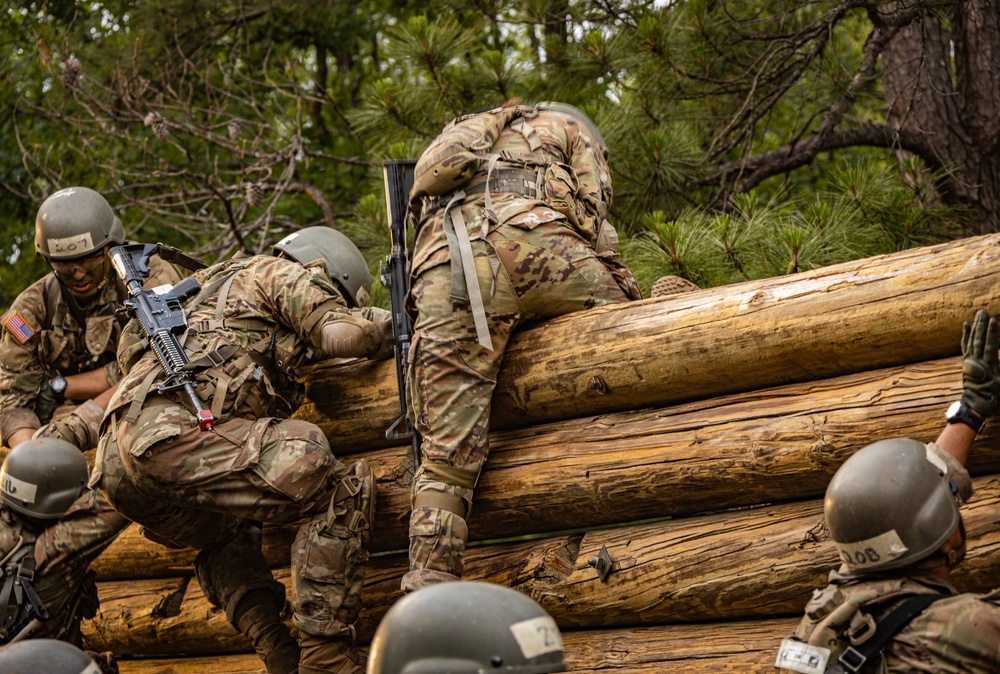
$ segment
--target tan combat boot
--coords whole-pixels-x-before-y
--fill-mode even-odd
[[[670,275],[662,277],[655,282],[651,288],[650,297],[659,297],[678,294],[692,291],[700,289],[696,284],[682,277]]]
[[[265,664],[267,674],[295,674],[298,670],[298,665],[300,658],[300,648],[291,635],[288,628],[281,620],[280,613],[273,604],[266,603],[254,606],[245,612],[238,620],[237,629],[249,638],[257,654]]]

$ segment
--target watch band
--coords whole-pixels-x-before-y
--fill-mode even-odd
[[[966,425],[973,429],[977,434],[982,432],[986,424],[986,419],[983,418],[963,401],[955,401],[949,408],[946,414],[947,423],[961,423]]]

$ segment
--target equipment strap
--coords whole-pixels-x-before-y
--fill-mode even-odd
[[[845,672],[857,673],[871,657],[882,650],[891,639],[913,619],[931,604],[941,599],[947,598],[953,595],[933,594],[922,594],[908,598],[899,604],[895,609],[879,622],[873,636],[856,646],[849,646],[841,655],[838,662]]]
[[[472,182],[463,186],[460,191],[464,193],[464,199],[486,193],[488,184],[490,193],[497,194],[510,194],[532,199],[543,200],[544,194],[544,187],[539,180],[539,174],[544,178],[545,166],[539,166],[532,170],[521,167],[511,168],[501,166],[494,169],[489,181],[484,180],[478,183]],[[422,212],[424,220],[432,213],[446,206],[453,198],[456,192],[451,192],[428,201]],[[491,159],[495,157],[500,157],[500,155],[491,155]]]
[[[486,349],[492,351],[493,345],[486,318],[486,314],[481,289],[475,264],[475,259],[465,219],[460,207],[453,207],[450,203],[446,210],[443,223],[446,231],[451,226],[457,238],[457,244],[462,273],[464,277],[466,293],[469,301],[477,336],[478,343]],[[455,277],[453,256],[452,291],[454,298],[456,289],[454,285]]]
[[[176,248],[162,243],[158,243],[158,249],[157,253],[160,258],[169,263],[176,263],[185,268],[191,271],[197,271],[208,267],[202,260],[189,256]]]
[[[86,319],[81,308],[80,308],[66,286],[63,283],[56,281],[63,299],[80,328],[86,332]]]

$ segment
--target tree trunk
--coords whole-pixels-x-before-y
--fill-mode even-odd
[[[1000,207],[1000,105],[1000,17],[995,0],[964,0],[952,3],[949,31],[945,30],[940,15],[930,15],[903,27],[887,45],[882,55],[882,75],[890,127],[922,140],[921,158],[935,171],[947,170],[948,175],[944,182],[944,198],[947,203],[971,207],[980,232],[997,231]]]
[[[824,585],[827,572],[840,562],[823,524],[821,501],[810,501],[588,532],[533,541],[472,547],[468,552],[465,577],[514,587],[538,600],[564,629],[627,628],[668,624],[795,616],[801,612],[813,588]],[[167,655],[182,652],[197,656],[245,651],[245,642],[227,623],[222,612],[212,608],[189,576],[183,578],[100,582],[101,610],[98,618],[83,625],[89,649],[131,655]],[[976,480],[977,495],[963,510],[970,541],[968,558],[954,577],[963,590],[982,591],[992,588],[1000,565],[1000,533],[993,524],[1000,499],[1000,476]],[[368,643],[384,613],[400,597],[399,582],[408,565],[404,555],[373,558],[364,589],[364,609],[357,625],[359,637]],[[597,556],[605,546],[613,563],[611,575],[602,583],[589,560]],[[288,586],[289,570],[278,569],[275,576]]]
[[[497,433],[493,438],[490,458],[481,478],[469,527],[471,541],[559,531],[569,527],[590,528],[646,519],[821,496],[837,467],[856,450],[876,440],[901,434],[931,442],[940,432],[944,409],[961,393],[960,358],[948,359],[781,387],[656,410],[622,413]],[[412,463],[407,446],[367,453],[378,481],[378,505],[372,545],[374,552],[406,548]],[[93,564],[101,578],[147,577],[151,572],[171,574],[189,565],[193,555],[146,544],[131,528]],[[1000,430],[989,424],[977,443],[969,466],[974,474],[1000,473]],[[287,565],[292,529],[270,530],[266,534],[267,553],[276,565]]]
[[[507,352],[493,400],[491,428],[509,428],[614,411],[665,405],[791,383],[958,355],[962,324],[980,307],[1000,314],[1000,236],[985,236],[856,261],[786,277],[751,282],[574,313],[518,333]],[[394,364],[390,361],[342,366],[318,366],[307,374],[309,401],[295,415],[318,424],[330,438],[338,455],[386,445],[384,431],[398,416]]]
[[[781,640],[795,629],[798,619],[786,618],[761,621],[563,633],[567,670],[581,674],[587,672],[670,672],[674,674],[704,674],[708,672],[741,672],[749,674],[774,674],[773,663]],[[263,674],[264,669],[256,655],[237,655],[161,660],[127,660],[119,662],[121,674]]]

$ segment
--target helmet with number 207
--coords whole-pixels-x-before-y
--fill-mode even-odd
[[[933,462],[925,445],[912,439],[896,438],[879,441],[864,447],[846,461],[833,477],[826,492],[824,508],[828,528],[844,563],[852,572],[870,572],[894,569],[914,564],[935,553],[953,535],[961,520],[952,487],[943,467]]]
[[[463,581],[442,583],[425,587],[405,596],[388,611],[376,631],[369,655],[368,674],[475,674],[492,671],[525,674],[565,671],[561,634],[553,619],[538,603],[516,590],[486,582]]]

